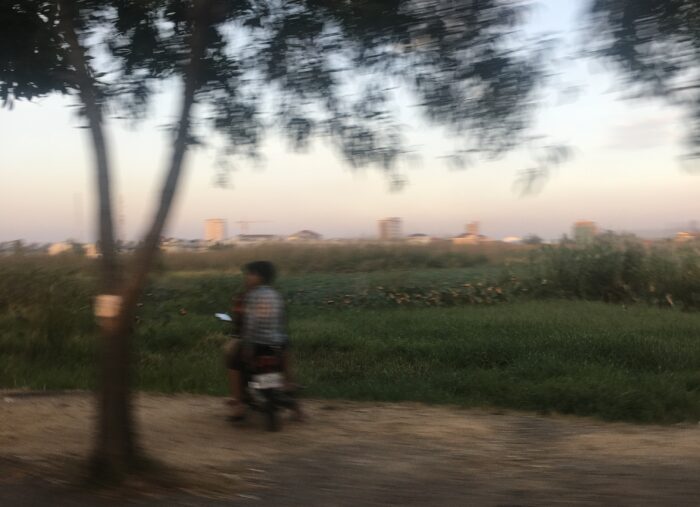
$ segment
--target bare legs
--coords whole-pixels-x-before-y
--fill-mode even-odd
[[[243,389],[241,372],[239,370],[229,369],[227,371],[228,375],[230,392],[231,392],[231,404],[233,407],[233,417],[236,418],[243,416],[245,412],[245,408],[242,402],[243,396]]]
[[[283,358],[283,370],[285,378],[286,389],[289,391],[294,391],[299,387],[295,382],[293,373],[291,352],[288,349],[284,351]],[[303,421],[305,417],[298,399],[295,400],[294,411],[296,420]]]

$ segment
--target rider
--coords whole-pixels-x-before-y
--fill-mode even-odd
[[[245,412],[245,407],[242,402],[243,396],[243,383],[241,373],[244,362],[250,359],[257,348],[274,346],[283,349],[283,370],[285,375],[287,389],[292,389],[294,385],[291,378],[289,350],[289,339],[287,333],[283,297],[271,286],[276,276],[276,270],[273,264],[267,261],[255,261],[244,266],[244,292],[235,299],[233,311],[235,331],[240,333],[241,342],[228,361],[229,377],[232,396],[231,402],[234,411],[233,418],[241,418]]]

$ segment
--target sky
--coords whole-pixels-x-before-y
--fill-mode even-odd
[[[185,176],[167,230],[167,236],[202,238],[206,218],[225,218],[230,236],[242,232],[236,220],[261,221],[250,225],[250,233],[290,234],[301,229],[312,229],[328,237],[375,237],[378,219],[389,216],[403,217],[404,233],[424,233],[442,236],[461,234],[467,222],[480,221],[482,233],[493,238],[534,234],[551,240],[569,232],[574,220],[594,220],[603,228],[654,236],[682,229],[699,216],[696,195],[700,176],[685,170],[679,160],[682,153],[683,113],[659,102],[623,100],[618,78],[596,61],[570,60],[562,68],[535,119],[533,131],[574,148],[573,158],[553,172],[538,192],[523,197],[516,187],[517,174],[531,165],[531,157],[522,149],[496,161],[479,160],[465,169],[456,170],[441,157],[456,145],[444,133],[416,121],[407,136],[419,148],[419,158],[400,167],[409,182],[401,192],[392,192],[386,177],[377,169],[353,170],[321,142],[305,153],[289,153],[281,140],[272,137],[263,146],[264,164],[237,163],[226,189],[216,185],[217,165],[213,150],[197,150],[187,155]],[[95,238],[94,184],[90,144],[69,98],[51,97],[31,103],[15,103],[14,110],[0,109],[0,241],[20,239],[31,242],[58,241],[71,238],[89,242]],[[174,117],[177,91],[167,86],[148,120],[133,126],[113,119],[107,126],[115,172],[115,196],[119,211],[118,232],[121,239],[137,239],[148,225],[170,151],[163,125]],[[576,48],[582,1],[542,0],[532,14],[527,30],[531,33],[558,31],[568,49]],[[574,98],[562,91],[573,87],[579,91]]]

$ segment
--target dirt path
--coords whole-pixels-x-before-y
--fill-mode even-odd
[[[263,505],[267,506],[454,505],[524,506],[529,505],[700,505],[700,425],[664,427],[609,424],[587,419],[430,407],[414,404],[383,404],[307,401],[308,423],[287,423],[281,433],[264,433],[261,421],[254,419],[240,428],[225,422],[226,411],[221,398],[183,395],[167,396],[141,394],[137,401],[139,421],[145,448],[181,474],[183,488],[130,500],[135,505]],[[88,455],[93,408],[92,399],[82,392],[47,395],[0,392],[0,505],[119,505],[124,499],[95,497],[59,485],[69,479],[74,466]]]

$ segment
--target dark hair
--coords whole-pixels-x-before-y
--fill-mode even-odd
[[[244,267],[244,273],[253,274],[259,276],[263,284],[267,285],[273,283],[276,277],[276,269],[273,263],[266,261],[256,261],[248,263]]]

